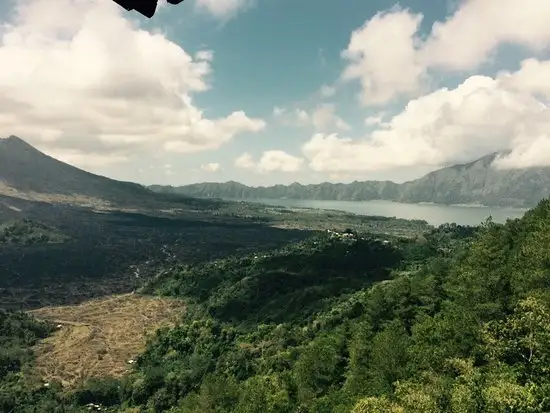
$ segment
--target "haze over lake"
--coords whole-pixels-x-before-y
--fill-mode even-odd
[[[525,213],[526,209],[499,207],[471,206],[450,206],[431,204],[420,204],[400,203],[389,201],[331,201],[309,200],[275,199],[253,201],[273,205],[308,208],[329,209],[345,211],[357,214],[381,216],[409,219],[422,219],[435,226],[452,222],[463,225],[477,225],[492,215],[494,222],[504,223],[509,218],[519,218]]]

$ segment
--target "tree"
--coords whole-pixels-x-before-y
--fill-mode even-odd
[[[405,409],[389,400],[384,396],[380,397],[369,397],[361,399],[354,407],[350,413],[405,413]]]
[[[524,382],[531,381],[535,382],[540,377],[546,376],[550,371],[550,312],[546,304],[537,298],[530,296],[520,301],[517,305],[513,314],[502,321],[495,321],[489,322],[485,325],[483,337],[486,345],[486,350],[490,360],[503,362],[515,366]]]

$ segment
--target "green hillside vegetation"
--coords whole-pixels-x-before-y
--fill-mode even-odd
[[[128,375],[119,380],[109,379],[84,383],[79,389],[62,394],[53,392],[48,396],[64,402],[55,409],[32,410],[29,405],[34,399],[25,395],[13,412],[34,411],[78,411],[89,403],[99,404],[112,411],[141,412],[228,412],[237,413],[332,412],[361,413],[384,412],[422,413],[443,412],[550,412],[550,201],[545,200],[520,219],[497,225],[489,220],[477,228],[446,225],[413,239],[358,234],[353,231],[317,234],[311,238],[268,253],[234,257],[203,264],[170,266],[141,292],[182,298],[189,304],[189,310],[176,328],[159,330]]]
[[[543,198],[550,195],[550,167],[538,167],[519,169],[500,169],[495,167],[493,163],[498,154],[494,153],[469,163],[450,166],[437,170],[417,179],[400,184],[389,181],[356,181],[347,184],[326,182],[319,184],[304,185],[297,183],[289,185],[277,185],[266,187],[250,187],[237,182],[213,183],[200,183],[177,187],[154,185],[149,188],[160,193],[168,193],[207,198],[217,197],[231,199],[283,199],[365,201],[372,200],[385,200],[414,203],[429,202],[446,205],[457,204],[480,204],[490,206],[533,207]]]
[[[24,377],[29,371],[33,356],[31,348],[39,339],[47,337],[53,330],[53,326],[35,320],[26,314],[9,312],[0,309],[0,412],[12,412],[19,403],[22,411],[42,411],[33,409],[41,404],[44,399],[46,409],[54,407],[59,389],[50,389],[40,383]]]
[[[8,222],[0,225],[0,244],[29,245],[39,244],[60,243],[66,242],[69,238],[57,230],[35,221],[27,219],[21,219]]]

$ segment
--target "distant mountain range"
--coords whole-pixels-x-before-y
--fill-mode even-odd
[[[432,172],[418,179],[400,184],[389,181],[356,181],[348,184],[336,183],[326,183],[307,185],[296,183],[289,185],[277,185],[266,187],[250,187],[234,181],[222,183],[200,183],[176,187],[155,185],[148,187],[156,192],[186,195],[191,197],[238,199],[250,200],[259,199],[335,200],[357,201],[378,200],[387,200],[411,203],[434,203],[447,205],[458,204],[477,204],[491,206],[528,207],[535,206],[541,199],[550,196],[550,167],[542,167],[519,169],[496,169],[492,164],[498,154],[494,153],[469,163],[450,166]]]
[[[49,201],[53,199],[83,204],[90,203],[94,204],[99,200],[112,204],[141,205],[145,203],[153,206],[173,197],[159,197],[159,193],[174,195],[181,201],[181,196],[193,202],[189,197],[200,198],[218,198],[251,200],[262,199],[337,200],[362,201],[369,200],[388,200],[413,203],[428,202],[442,204],[479,204],[493,206],[531,207],[550,194],[550,167],[498,170],[491,165],[498,154],[491,154],[469,163],[442,168],[415,180],[400,184],[389,181],[365,181],[346,184],[336,183],[276,185],[268,187],[250,187],[233,181],[222,183],[201,183],[177,187],[154,185],[148,188],[135,183],[118,181],[84,171],[48,156],[16,136],[0,139],[0,196],[21,197],[34,200]]]

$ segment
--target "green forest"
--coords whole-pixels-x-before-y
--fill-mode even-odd
[[[182,298],[189,307],[176,328],[158,330],[127,376],[88,381],[76,390],[65,391],[59,383],[42,383],[33,379],[31,345],[51,331],[51,327],[18,313],[0,312],[0,412],[74,412],[94,410],[127,412],[276,413],[325,413],[550,412],[550,201],[544,200],[522,218],[498,225],[489,220],[474,228],[447,224],[414,238],[384,237],[354,232],[319,232],[308,239],[273,251],[232,257],[206,263],[190,265],[177,264],[165,269],[139,293]]]

